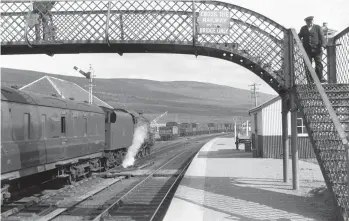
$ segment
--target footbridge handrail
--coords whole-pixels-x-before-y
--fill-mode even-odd
[[[344,83],[349,84],[349,26],[343,30],[336,35],[333,39],[334,45],[333,44],[334,49],[335,59],[335,67],[336,81],[339,83]]]
[[[323,87],[313,67],[310,61],[309,57],[308,57],[295,29],[291,29],[293,37],[294,38],[296,47],[299,49],[301,56],[304,61],[307,70],[303,71],[305,75],[307,71],[311,76],[311,77],[314,81],[315,86],[320,94],[321,98],[329,113],[338,133],[344,144],[348,145],[348,135],[347,135],[338,118]],[[304,77],[303,80],[307,80]],[[299,75],[297,77],[297,72],[296,75],[296,79]],[[304,81],[301,83],[305,83]]]

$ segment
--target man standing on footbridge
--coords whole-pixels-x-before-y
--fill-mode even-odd
[[[304,19],[306,24],[306,25],[302,27],[299,34],[298,34],[300,39],[303,40],[303,46],[311,62],[312,62],[313,58],[315,62],[315,71],[321,83],[327,82],[323,75],[323,67],[322,60],[323,50],[322,48],[326,49],[326,42],[324,34],[322,29],[319,25],[313,24],[313,20],[314,16],[310,16]],[[310,76],[310,73],[307,73],[308,82],[313,82],[313,81]]]

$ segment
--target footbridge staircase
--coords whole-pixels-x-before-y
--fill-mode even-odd
[[[113,1],[56,1],[52,2],[42,1],[13,1],[5,0],[0,3],[1,17],[1,55],[26,54],[45,54],[49,55],[75,53],[126,53],[176,53],[208,56],[221,59],[241,65],[257,75],[288,101],[288,108],[293,112],[300,110],[303,116],[312,145],[328,188],[332,195],[341,219],[348,219],[349,207],[349,159],[348,141],[349,123],[349,27],[329,39],[327,48],[324,52],[324,70],[328,83],[321,84],[307,56],[295,30],[286,28],[274,21],[256,12],[242,7],[219,1],[148,1],[117,0]],[[200,33],[199,18],[201,10],[226,11],[230,13],[229,34],[225,35]],[[313,78],[313,83],[307,80]]]

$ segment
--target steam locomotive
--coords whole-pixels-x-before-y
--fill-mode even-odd
[[[18,185],[20,179],[33,175],[46,173],[47,171],[56,172],[56,177],[61,177],[73,181],[94,171],[98,171],[121,164],[128,147],[132,145],[133,135],[136,127],[140,125],[146,125],[148,133],[135,158],[142,157],[150,153],[150,149],[154,142],[154,136],[150,130],[150,122],[142,116],[134,112],[121,109],[111,109],[72,100],[65,100],[54,96],[25,92],[7,87],[1,87],[1,175],[2,197],[9,197],[8,189],[14,185]]]

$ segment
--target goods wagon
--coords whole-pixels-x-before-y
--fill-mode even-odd
[[[183,136],[182,137],[186,136],[186,128],[190,127],[189,126],[189,123],[180,123],[179,128],[179,136]]]
[[[208,123],[208,125],[210,133],[214,133],[215,131],[215,124],[213,123]]]
[[[179,136],[184,137],[186,134],[186,128],[179,128]]]
[[[180,125],[176,122],[167,122],[166,125],[166,127],[178,126],[177,127]]]
[[[161,140],[171,140],[177,138],[179,135],[178,127],[177,126],[173,126],[171,127],[160,127],[159,130],[159,134],[161,138]]]
[[[188,123],[180,123],[180,128],[188,128],[190,124]]]
[[[197,134],[200,135],[204,134],[208,134],[209,132],[209,127],[207,125],[203,124],[204,125],[199,125],[198,128]]]
[[[185,128],[185,136],[193,136],[193,128],[191,126],[190,124],[188,128]]]

